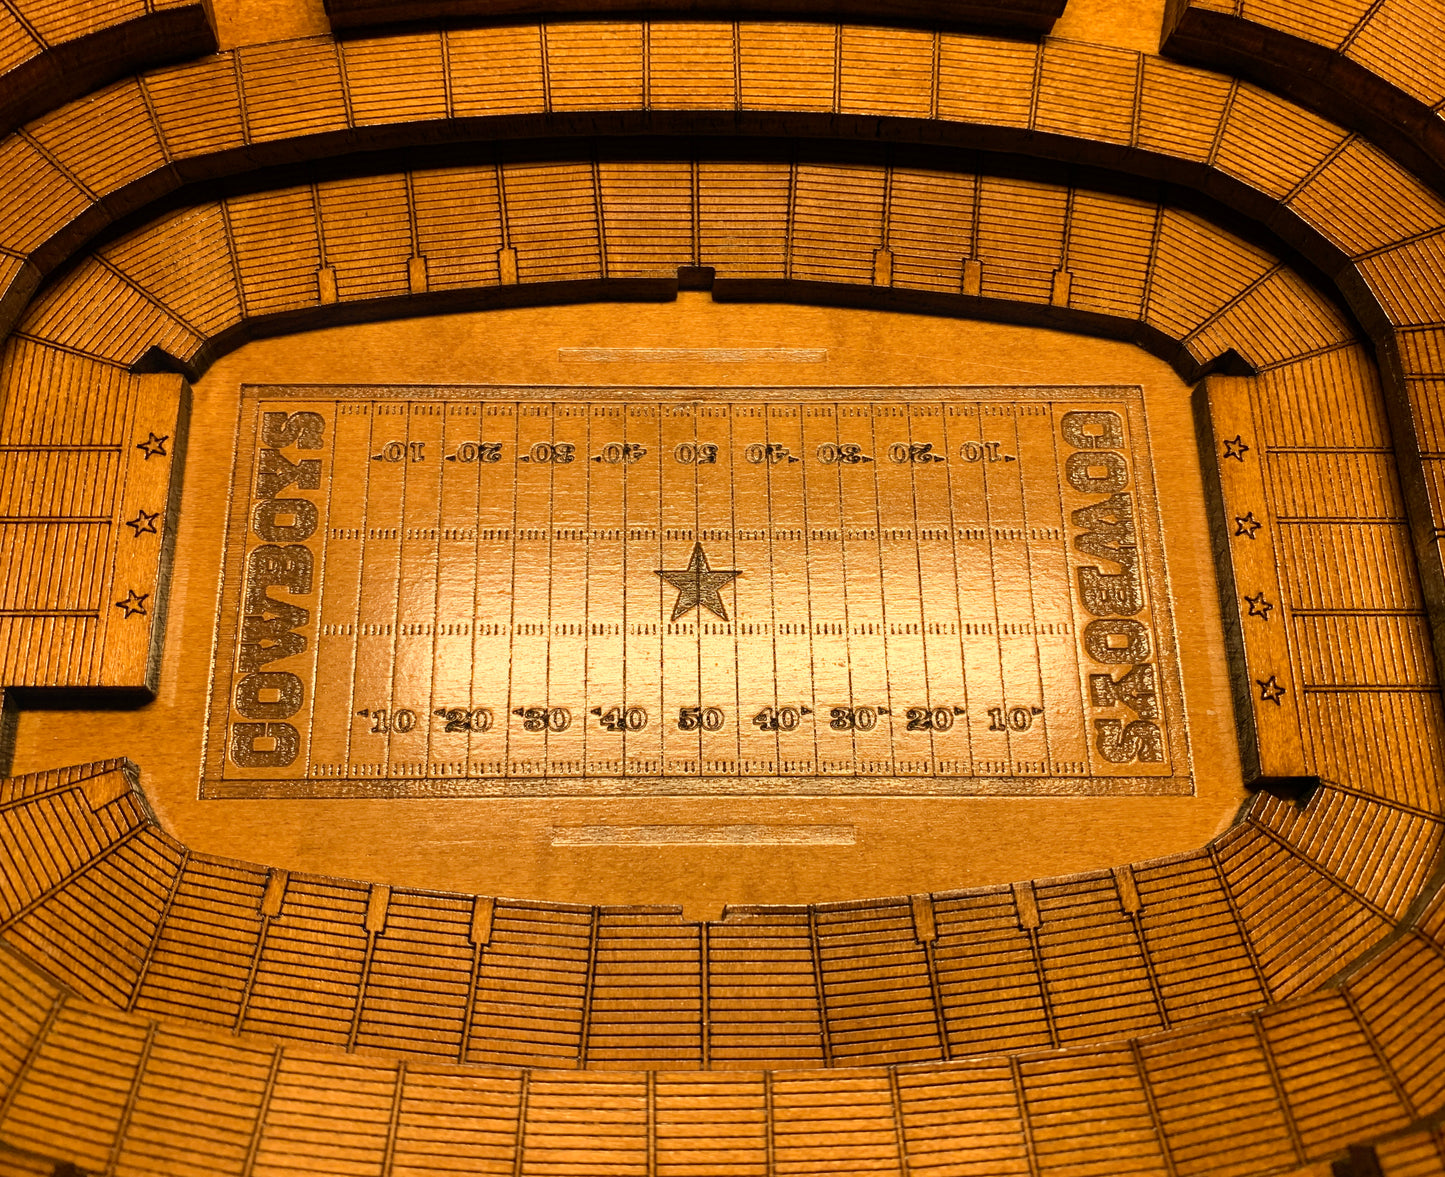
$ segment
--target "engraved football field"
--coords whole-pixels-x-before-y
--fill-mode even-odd
[[[1190,783],[1175,774],[1178,696],[1142,410],[1135,389],[879,390],[763,390],[747,402],[698,393],[550,390],[259,390],[243,406],[214,689],[207,790],[227,795],[737,793],[1182,792]]]

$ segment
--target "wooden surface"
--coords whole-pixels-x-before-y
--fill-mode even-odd
[[[0,360],[1,617],[11,777],[0,786],[0,1172],[997,1173],[1438,1173],[1442,1171],[1439,611],[1442,601],[1440,203],[1423,136],[1357,118],[1282,74],[1241,81],[1150,55],[1148,33],[1075,1],[1059,23],[1070,39],[1008,40],[943,29],[743,20],[493,23],[483,16],[333,42],[312,5],[269,24],[264,6],[218,5],[223,54],[143,74],[39,117],[0,144],[0,316],[12,331]],[[839,455],[844,408],[868,402],[873,433],[922,385],[941,412],[1009,404],[1021,487],[1050,485],[1058,519],[1004,523],[973,553],[950,522],[953,577],[988,560],[994,601],[1030,600],[1036,640],[1046,575],[1009,585],[1009,560],[1044,560],[1067,529],[1072,626],[1108,622],[1125,640],[1091,646],[1074,632],[1019,666],[1109,665],[1115,647],[1152,675],[1039,692],[1043,732],[1118,750],[1124,720],[1167,727],[1167,760],[1129,755],[1190,784],[1179,796],[1089,796],[1071,771],[991,773],[1015,783],[1075,782],[1056,797],[759,796],[750,768],[728,774],[742,795],[639,796],[625,770],[618,796],[388,797],[426,783],[565,780],[565,768],[435,773],[426,747],[283,778],[357,796],[220,799],[239,746],[282,761],[292,687],[366,736],[404,701],[452,680],[440,638],[440,595],[470,567],[407,512],[420,490],[380,492],[353,522],[331,514],[375,468],[462,453],[416,404],[552,403],[656,405],[831,406]],[[702,653],[701,625],[748,625],[756,567],[737,535],[702,538],[704,487],[695,462],[673,489],[694,505],[640,565],[658,620]],[[845,601],[865,584],[841,469],[799,433],[799,486],[740,491],[750,441],[719,499],[767,518],[771,610],[830,581],[817,471],[834,467]],[[1402,91],[1428,75],[1430,12],[1416,0],[1349,14],[1170,10],[1320,45]],[[943,499],[908,458],[909,516],[884,521],[886,448],[858,446],[872,481],[880,624],[932,599],[921,521]],[[555,432],[545,437],[549,552],[573,530],[605,530],[606,450]],[[1150,441],[1097,447],[1074,433],[1074,464],[1038,461],[1017,424],[1043,388],[1145,422]],[[432,602],[372,636],[331,597],[349,527],[396,544],[396,599]],[[798,660],[810,675],[879,673],[881,686],[943,683],[925,634],[850,632]],[[590,627],[616,573],[589,533],[580,604],[566,562],[542,561],[521,582],[550,601],[544,625]],[[542,659],[474,660],[461,710],[527,723],[491,686],[507,661],[550,709],[554,631]],[[391,653],[347,678],[291,650],[314,616],[333,653],[385,636]],[[590,653],[578,694],[590,742],[629,722],[628,686],[593,700]],[[254,413],[315,402],[332,449],[301,442]],[[408,428],[338,452],[344,406]],[[913,786],[891,722],[870,781]],[[778,555],[779,514],[794,510],[818,551]],[[499,437],[500,498],[537,480]],[[558,438],[600,463],[559,492]],[[359,717],[340,691],[390,678],[394,693]],[[938,473],[956,485],[970,458],[946,431]],[[752,730],[738,688],[717,732]],[[1008,482],[983,482],[978,501],[1002,511]],[[663,658],[656,705],[680,711]],[[242,575],[271,543],[271,580]],[[275,385],[345,385],[328,398]],[[988,726],[970,699],[952,719]]]
[[[0,13],[0,126],[6,131],[135,70],[214,51],[218,44],[202,0],[67,0],[63,4],[41,0],[13,0]]]
[[[1213,0],[1181,0],[1171,3],[1165,22],[1164,51],[1175,56],[1258,80],[1364,133],[1439,189],[1445,174],[1445,127],[1440,116],[1445,84],[1439,61],[1445,42],[1445,24],[1438,9],[1425,5],[1338,0],[1329,4],[1301,6]]]

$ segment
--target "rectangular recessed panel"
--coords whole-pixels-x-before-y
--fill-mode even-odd
[[[203,796],[1188,794],[1192,790],[1142,396],[1136,387],[739,389],[257,387],[242,396]]]

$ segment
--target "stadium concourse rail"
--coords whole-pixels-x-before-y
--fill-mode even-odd
[[[1218,397],[1252,432],[1289,626],[1244,640],[1248,658],[1281,658],[1300,689],[1260,730],[1325,782],[1303,810],[1266,796],[1205,850],[1102,874],[907,899],[739,911],[702,926],[662,909],[601,909],[444,896],[305,877],[193,855],[158,831],[120,763],[7,781],[0,810],[7,846],[5,939],[0,1059],[0,1173],[53,1163],[109,1172],[632,1172],[1131,1173],[1283,1172],[1325,1160],[1412,1177],[1444,1171],[1445,1049],[1440,1041],[1445,908],[1432,879],[1440,835],[1441,711],[1427,612],[1443,599],[1438,543],[1445,530],[1445,205],[1385,148],[1257,86],[1151,56],[1077,43],[817,23],[614,21],[436,29],[254,46],[139,75],[33,120],[0,143],[0,314],[13,335],[0,362],[0,444],[63,464],[128,444],[136,423],[179,398],[179,377],[130,372],[165,354],[195,368],[251,330],[295,329],[356,314],[404,314],[454,290],[497,289],[497,304],[669,282],[678,265],[712,266],[736,294],[1016,315],[1133,336],[1196,375],[1232,351],[1253,374]],[[67,480],[14,462],[3,471],[6,571],[0,608],[7,686],[132,683],[138,646],[44,594],[87,593],[101,615],[115,567],[89,527],[113,527],[134,471],[116,471],[84,523]],[[497,193],[472,174],[478,229],[449,227],[415,193],[444,204],[447,169],[266,182],[159,216],[150,202],[187,203],[187,185],[374,150],[504,139],[541,141],[551,158],[488,157]],[[1338,287],[1368,339],[1290,267],[1169,202],[1106,198],[1097,187],[994,175],[955,151],[1008,150],[1197,188],[1297,249]],[[566,136],[772,137],[784,162],[729,177],[725,150],[636,165],[631,177],[670,218],[628,210],[627,170]],[[771,232],[762,267],[680,190],[683,174]],[[878,135],[931,150],[926,168],[843,159]],[[177,249],[217,286],[214,305],[167,284]],[[36,513],[75,519],[62,551],[25,530]],[[842,183],[858,199],[829,212],[795,197]],[[122,217],[142,226],[83,260],[92,238]],[[966,190],[973,206],[1011,210],[952,234]],[[75,265],[31,307],[41,279]],[[410,1003],[418,974],[437,1002]],[[402,208],[405,231],[372,214]],[[1412,569],[1407,516],[1425,576]],[[827,140],[817,160],[796,139]]]
[[[187,854],[148,823],[125,763],[107,763],[7,781],[3,803],[13,836],[16,813],[67,832],[68,854],[11,896],[0,978],[0,1136],[9,1148],[96,1172],[314,1173],[683,1174],[692,1173],[1071,1174],[1096,1165],[1118,1174],[1284,1173],[1381,1136],[1407,1133],[1370,1154],[1386,1174],[1433,1174],[1441,1140],[1423,1116],[1445,1103],[1445,896],[1437,895],[1413,923],[1339,985],[1262,1009],[1112,1043],[889,1067],[621,1070],[520,1068],[454,1061],[447,1027],[438,1018],[431,1043],[448,1049],[388,1057],[340,1050],[331,982],[348,958],[381,983],[406,958],[410,1001],[419,980],[440,974],[416,959],[418,932],[461,948],[479,926],[476,902],[295,878],[278,886],[262,869],[226,868],[236,902],[230,927],[209,927],[206,956],[260,915],[270,926],[329,930],[330,967],[306,959],[307,932],[284,946],[294,1008],[317,994],[312,1041],[277,1040],[274,1023],[242,1017],[241,1035],[185,1023],[174,1008],[121,1010],[94,990],[163,993],[144,978],[163,972],[164,938],[150,912],[177,910],[186,870],[216,878],[219,864]],[[492,946],[525,929],[546,940],[545,905],[493,905],[487,919],[469,1019],[504,1011],[485,982]],[[236,955],[251,1001],[288,978],[267,972],[267,951]],[[40,928],[48,976],[14,954]],[[1036,886],[1087,897],[1098,881],[1084,877]],[[550,908],[600,933],[608,912]],[[135,969],[104,968],[100,955],[131,963],[147,934],[154,950]],[[938,911],[964,911],[980,893],[933,897]],[[808,913],[822,927],[849,908],[822,904]],[[74,917],[85,921],[89,945],[67,937]],[[360,1004],[349,1015],[354,1040],[369,1016]],[[854,906],[855,927],[888,905]],[[88,986],[79,993],[63,982],[72,975]],[[938,939],[955,933],[945,915]],[[88,953],[68,966],[68,949]]]

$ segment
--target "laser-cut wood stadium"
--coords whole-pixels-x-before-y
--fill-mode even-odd
[[[1426,0],[1172,0],[1109,8],[1077,0],[708,4],[483,1],[7,0],[0,6],[0,754],[0,1174],[950,1175],[1445,1175],[1445,924],[1440,683],[1445,519],[1445,21]]]

